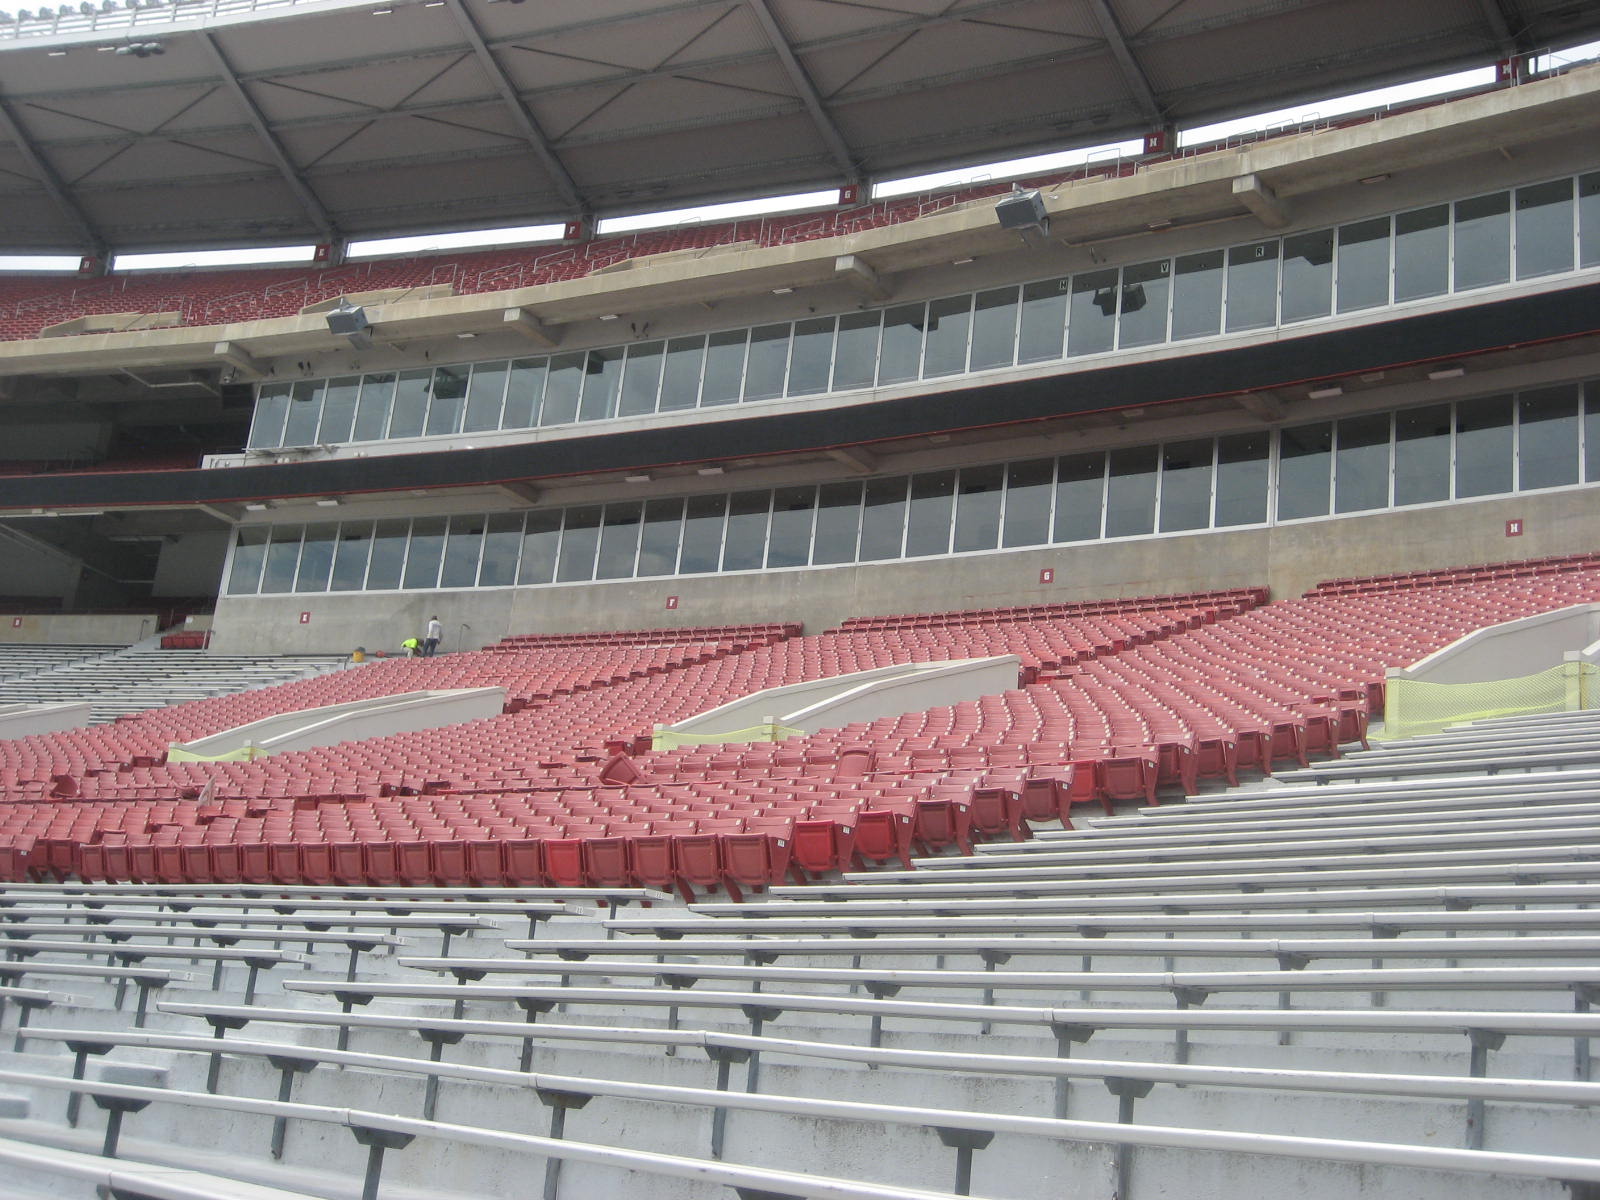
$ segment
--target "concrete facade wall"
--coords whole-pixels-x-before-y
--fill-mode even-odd
[[[0,615],[0,643],[47,644],[130,644],[154,633],[156,629],[155,614],[30,614]]]
[[[361,647],[393,651],[437,612],[445,628],[444,650],[474,649],[513,633],[668,627],[799,620],[813,633],[852,616],[1062,602],[1266,584],[1276,599],[1291,598],[1324,579],[1590,551],[1600,548],[1599,489],[1577,488],[1271,527],[828,568],[540,587],[439,592],[222,597],[216,614],[213,649],[234,653],[335,653]],[[1521,535],[1507,536],[1507,521],[1520,521]],[[1040,572],[1053,570],[1053,583],[1041,584]]]

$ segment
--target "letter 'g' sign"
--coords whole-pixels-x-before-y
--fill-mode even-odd
[[[1053,568],[1042,568],[1039,573],[1039,584],[1048,584],[1053,583],[1054,577],[1054,572]]]

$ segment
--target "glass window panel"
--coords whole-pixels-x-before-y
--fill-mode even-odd
[[[1516,244],[1517,278],[1522,279],[1571,270],[1573,266],[1573,181],[1569,178],[1551,182],[1518,188],[1516,192]]]
[[[1395,422],[1394,505],[1401,506],[1447,500],[1450,492],[1452,413],[1449,403],[1396,412]]]
[[[1160,529],[1164,532],[1207,528],[1210,523],[1213,443],[1210,438],[1165,444],[1161,449],[1160,507]]]
[[[1024,363],[1062,358],[1070,280],[1064,277],[1023,285],[1018,340],[1017,362]]]
[[[1455,274],[1455,289],[1459,291],[1506,282],[1509,276],[1510,219],[1510,193],[1501,193],[1455,202],[1453,263]]]
[[[946,554],[950,546],[956,472],[949,470],[914,475],[911,480],[905,555],[911,557]]]
[[[1276,323],[1279,245],[1273,240],[1232,247],[1228,252],[1226,288],[1226,329],[1231,332],[1272,326]]]
[[[1333,269],[1333,230],[1322,230],[1293,235],[1284,239],[1281,320],[1286,323],[1328,315],[1331,311],[1331,296]]]
[[[264,594],[292,592],[299,553],[302,530],[301,526],[274,527],[268,546],[259,590]]]
[[[434,373],[432,393],[425,430],[428,435],[445,435],[460,431],[468,383],[469,368],[463,365],[454,367],[440,367]]]
[[[1506,493],[1512,490],[1512,404],[1510,396],[1493,396],[1458,402],[1456,410],[1456,450],[1455,495],[1461,497]]]
[[[1389,301],[1389,257],[1391,240],[1390,219],[1386,216],[1340,226],[1338,237],[1338,311],[1348,312],[1385,304]]]
[[[1584,438],[1585,480],[1591,482],[1600,481],[1600,383],[1590,381],[1584,385]]]
[[[396,375],[392,373],[371,373],[363,376],[352,439],[356,441],[371,441],[384,439],[388,425],[396,388]]]
[[[1335,511],[1342,513],[1389,507],[1390,443],[1390,414],[1384,413],[1341,419],[1337,424],[1337,455],[1335,463]]]
[[[687,501],[678,571],[682,574],[708,573],[717,571],[721,557],[721,549],[726,521],[727,499],[725,495],[690,497]]]
[[[902,556],[908,477],[903,476],[884,479],[869,480],[865,483],[859,555],[861,561],[896,559]]]
[[[1214,526],[1219,528],[1262,523],[1267,520],[1271,435],[1264,431],[1222,437],[1218,439]]]
[[[478,586],[506,586],[515,582],[519,555],[523,534],[523,513],[503,513],[490,515],[485,530],[482,556],[477,581]]]
[[[503,426],[502,413],[510,365],[507,361],[477,363],[472,367],[462,428],[466,432],[480,432],[499,429]]]
[[[227,590],[230,595],[254,594],[258,592],[269,530],[259,528],[241,528],[238,533],[229,575]]]
[[[666,344],[666,359],[663,373],[659,411],[676,411],[697,407],[702,367],[704,361],[706,340],[704,336],[671,338]]]
[[[540,422],[540,412],[549,360],[542,357],[512,360],[502,416],[502,428],[511,429],[532,428]]]
[[[1326,515],[1329,510],[1329,499],[1332,444],[1332,424],[1326,422],[1281,430],[1280,437],[1277,514],[1280,521]]]
[[[773,507],[766,559],[766,567],[805,566],[809,560],[816,495],[814,486],[778,488],[773,495]]]
[[[680,498],[650,500],[645,504],[637,570],[639,577],[670,576],[676,572],[683,525],[684,501]]]
[[[397,378],[388,433],[388,438],[414,437],[423,434],[432,374],[431,369],[401,371]]]
[[[861,514],[862,484],[855,482],[823,484],[819,492],[812,558],[813,564],[849,563],[856,560]]]
[[[626,363],[618,409],[618,416],[635,416],[655,412],[660,387],[665,343],[661,341],[637,343],[628,347]]]
[[[338,526],[333,523],[308,525],[305,531],[294,587],[295,592],[322,592],[328,589]]]
[[[586,581],[593,578],[602,509],[599,504],[567,508],[557,565],[556,578],[558,582]]]
[[[539,417],[540,426],[558,425],[573,422],[577,417],[579,396],[582,386],[587,355],[582,352],[553,355],[548,361],[546,382]]]
[[[736,330],[710,334],[705,361],[703,383],[700,402],[703,407],[736,402],[740,396],[743,379],[746,346],[748,330]]]
[[[1113,346],[1118,298],[1118,273],[1115,269],[1079,273],[1072,278],[1070,312],[1068,319],[1068,355],[1073,357],[1107,351]]]
[[[730,498],[721,569],[725,571],[759,569],[764,559],[771,493],[763,490],[732,494]]]
[[[1008,287],[979,292],[976,297],[969,368],[974,371],[1011,365],[1015,357],[1015,344],[1018,313],[1018,287]]]
[[[756,327],[751,332],[743,395],[746,401],[756,401],[774,398],[783,395],[790,344],[791,325],[784,323]]]
[[[325,389],[321,424],[315,439],[324,444],[344,443],[350,440],[361,383],[360,376],[346,376],[329,380]]]
[[[1055,470],[1054,460],[1049,458],[1010,463],[1006,469],[1006,489],[1001,544],[1006,547],[1040,545],[1050,541],[1050,512]]]
[[[1142,346],[1164,342],[1167,337],[1167,314],[1171,261],[1164,259],[1160,261],[1126,266],[1122,272],[1118,344],[1122,347]]]
[[[1113,537],[1147,534],[1153,531],[1156,500],[1158,454],[1155,446],[1120,449],[1110,452],[1106,504],[1106,537]]]
[[[1181,256],[1176,259],[1173,289],[1172,339],[1179,340],[1215,335],[1220,332],[1224,273],[1224,251],[1216,250]]]
[[[877,354],[882,314],[879,310],[844,314],[839,318],[839,322],[833,370],[833,390],[844,390],[871,387],[874,383],[877,366]]]
[[[957,552],[995,549],[998,541],[1005,473],[1002,465],[962,468],[959,475],[953,548]]]
[[[788,395],[804,395],[828,391],[832,362],[835,318],[827,317],[800,321],[795,325],[787,388]]]
[[[972,295],[967,295],[934,300],[929,303],[926,341],[924,350],[923,377],[935,377],[962,372],[966,369],[968,341],[972,322]]]
[[[1572,384],[1526,392],[1518,397],[1518,488],[1524,490],[1569,485],[1579,482],[1580,421],[1579,416],[1580,386]]]
[[[365,590],[393,590],[399,588],[403,563],[405,558],[410,522],[404,519],[380,521],[376,523],[369,559]]]
[[[608,504],[605,511],[596,569],[596,579],[628,578],[633,576],[638,549],[643,508],[642,503],[636,501]]]
[[[1449,209],[1446,204],[1399,214],[1395,217],[1394,269],[1394,301],[1398,302],[1444,294],[1449,285]]]
[[[364,587],[372,541],[373,526],[371,522],[344,523],[340,528],[332,571],[330,591],[358,591]]]
[[[1095,540],[1101,536],[1106,460],[1104,453],[1097,452],[1064,456],[1058,460],[1053,541],[1060,542]]]
[[[585,360],[579,417],[580,421],[605,420],[615,415],[625,352],[623,346],[589,350]]]
[[[405,590],[430,589],[438,586],[439,573],[447,526],[446,517],[425,517],[413,519],[402,584]]]
[[[252,449],[275,447],[283,444],[283,430],[287,416],[292,385],[286,383],[264,385],[259,388],[254,411],[251,430],[247,445]]]
[[[554,578],[563,514],[559,509],[527,512],[517,576],[518,585],[550,583]]]
[[[1578,182],[1579,266],[1586,267],[1600,265],[1600,172],[1579,176]]]
[[[323,380],[309,380],[294,383],[283,438],[283,446],[315,445],[320,422]]]
[[[479,562],[482,552],[487,518],[481,515],[458,515],[450,518],[440,579],[440,587],[471,587],[477,584]]]
[[[925,305],[919,303],[894,307],[885,311],[879,363],[878,382],[884,384],[916,378],[920,367],[925,313]]]

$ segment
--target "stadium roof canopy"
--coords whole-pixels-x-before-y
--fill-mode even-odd
[[[244,0],[99,0],[0,25],[0,240],[6,250],[102,251],[298,242],[559,220],[805,190],[1129,137],[1372,87],[1600,37],[1600,6],[1589,0],[796,0],[340,0],[278,8]]]

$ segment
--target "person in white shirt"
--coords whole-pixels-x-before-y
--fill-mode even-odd
[[[437,615],[430,617],[426,630],[422,652],[424,657],[431,657],[435,655],[442,636],[442,625]]]

